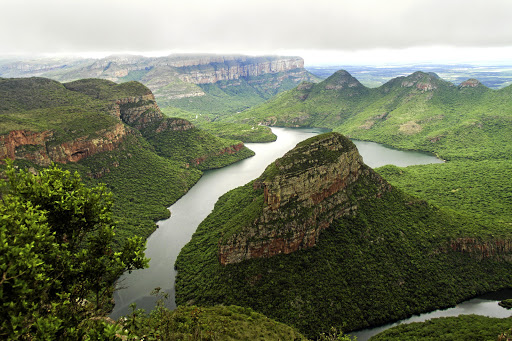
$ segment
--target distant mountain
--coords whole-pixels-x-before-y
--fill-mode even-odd
[[[366,86],[371,87],[378,87],[395,77],[408,75],[418,70],[435,73],[445,80],[449,81],[456,85],[470,78],[478,79],[486,86],[493,89],[499,89],[512,84],[512,65],[483,65],[461,64],[415,64],[411,65],[384,65],[378,66],[356,65],[320,66],[310,65],[306,67],[308,71],[323,79],[328,77],[338,70],[343,69],[349,72]]]
[[[0,77],[19,77],[42,76],[61,81],[70,81],[86,78],[101,78],[116,82],[139,81],[151,89],[160,107],[176,107],[200,113],[236,112],[260,103],[281,91],[290,89],[303,81],[314,81],[318,79],[304,69],[304,60],[299,57],[286,57],[272,56],[252,57],[240,55],[175,55],[153,58],[130,55],[119,55],[98,59],[52,59],[8,62],[0,63]]]
[[[178,304],[236,304],[249,307],[295,327],[312,339],[336,326],[346,331],[384,323],[420,312],[449,306],[479,293],[507,287],[512,284],[512,233],[502,226],[478,224],[474,221],[439,209],[393,187],[363,163],[354,143],[337,133],[328,133],[305,140],[268,167],[259,178],[222,196],[211,213],[200,225],[190,241],[182,250],[176,262],[177,271],[176,296]],[[331,84],[347,87],[357,92],[358,84],[344,74]]]
[[[263,104],[225,119],[231,121],[281,126],[311,126],[331,128],[355,139],[369,140],[388,144],[399,148],[412,149],[434,152],[446,159],[461,158],[481,159],[486,158],[507,158],[512,152],[512,147],[508,138],[512,133],[512,85],[499,90],[491,90],[472,78],[457,86],[443,80],[433,73],[416,72],[408,76],[395,78],[377,88],[369,88],[364,86],[347,72],[340,70],[318,84],[303,83],[292,90],[280,94]]]
[[[254,154],[239,141],[221,139],[197,128],[188,121],[182,119],[165,117],[161,112],[151,91],[141,83],[129,82],[118,84],[106,80],[88,79],[62,83],[45,78],[0,78],[0,160],[7,158],[13,159],[18,166],[35,169],[57,163],[68,169],[80,171],[87,181],[94,183],[99,181],[107,184],[116,196],[115,214],[122,227],[117,235],[120,239],[125,235],[136,234],[146,237],[156,228],[154,221],[169,216],[167,207],[183,195],[199,178],[202,170],[221,167]]]

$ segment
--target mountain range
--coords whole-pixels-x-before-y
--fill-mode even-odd
[[[304,69],[304,60],[299,57],[268,56],[254,57],[239,55],[196,55],[178,54],[165,57],[147,57],[131,55],[121,55],[111,56],[100,59],[41,59],[18,61],[0,61],[0,77],[25,77],[38,76],[66,82],[87,78],[96,78],[105,79],[120,83],[130,81],[138,81],[146,85],[153,93],[159,106],[164,110],[170,106],[200,113],[225,112],[236,112],[262,102],[281,91],[290,89],[303,81],[315,81],[319,79]]]

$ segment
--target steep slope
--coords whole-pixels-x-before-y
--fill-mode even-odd
[[[443,211],[394,188],[364,164],[352,143],[336,132],[306,140],[273,164],[255,181],[229,192],[219,199],[214,210],[201,224],[187,246],[183,248],[176,262],[178,272],[176,291],[178,303],[209,304],[237,304],[250,307],[271,317],[296,327],[311,338],[335,326],[346,331],[383,323],[422,311],[448,306],[479,293],[508,286],[512,281],[512,236],[506,227],[501,225],[487,226]]]
[[[8,157],[15,160],[19,166],[37,168],[55,162],[64,164],[66,168],[80,171],[87,181],[94,183],[100,181],[106,183],[113,191],[116,198],[115,216],[122,224],[117,237],[136,234],[147,236],[156,228],[154,221],[169,216],[167,206],[184,194],[201,176],[199,169],[217,168],[254,154],[239,141],[221,139],[198,129],[186,120],[166,117],[161,113],[150,90],[139,82],[129,82],[118,85],[108,80],[88,79],[63,84],[44,78],[25,78],[21,79],[0,79],[0,160]]]

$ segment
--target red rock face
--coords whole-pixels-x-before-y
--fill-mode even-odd
[[[475,238],[458,238],[451,241],[448,250],[455,252],[464,253],[481,260],[482,259],[490,258],[507,261],[512,261],[512,240],[495,239],[493,240],[482,241]]]
[[[81,161],[82,159],[100,152],[110,151],[116,148],[121,142],[126,133],[125,127],[121,122],[110,129],[97,132],[98,137],[92,139],[86,136],[70,141],[53,146],[49,144],[53,136],[53,132],[49,131],[39,132],[35,132],[24,130],[11,131],[6,135],[0,136],[0,159],[9,158],[13,160],[18,159],[22,159],[29,160],[35,163],[43,166],[47,166],[52,162],[64,163]]]
[[[294,162],[284,162],[280,165],[279,160],[275,163],[282,172],[269,179],[255,181],[253,186],[255,190],[263,190],[263,205],[261,214],[248,226],[242,227],[241,231],[219,242],[219,262],[224,265],[234,263],[253,258],[270,257],[282,253],[286,254],[316,245],[321,231],[329,227],[335,218],[354,214],[357,209],[357,201],[362,198],[354,198],[350,187],[362,177],[369,178],[379,188],[375,194],[378,197],[392,188],[380,176],[364,165],[356,148],[351,144],[337,144],[340,134],[333,137],[314,142],[307,150],[302,150],[288,158]],[[327,157],[321,160],[315,160],[315,152],[325,149],[330,157],[329,152],[339,153],[339,157],[335,159]]]
[[[118,147],[126,133],[126,128],[121,122],[111,129],[98,132],[96,133],[101,136],[95,138],[83,137],[51,147],[48,147],[48,154],[52,161],[61,163],[76,162],[95,154],[102,152],[111,151]]]
[[[459,87],[462,88],[468,87],[473,88],[479,86],[481,84],[478,80],[474,79],[468,79],[460,84]]]
[[[49,165],[51,161],[50,160],[46,150],[46,141],[50,139],[53,135],[53,132],[49,131],[38,132],[34,132],[27,130],[14,130],[5,135],[0,136],[0,160],[7,158],[14,160],[18,158],[29,160],[42,165]]]

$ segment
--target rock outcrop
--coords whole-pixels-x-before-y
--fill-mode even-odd
[[[509,262],[512,261],[512,240],[508,239],[500,239],[482,240],[477,238],[465,237],[466,238],[461,237],[452,240],[445,251],[451,251],[466,254],[479,260],[491,258],[496,260],[500,260]]]
[[[96,132],[94,137],[84,136],[66,142],[55,144],[53,143],[54,131],[49,131],[35,132],[27,130],[14,130],[5,135],[0,136],[0,160],[7,158],[14,160],[19,159],[28,160],[42,166],[47,166],[54,162],[63,163],[76,162],[97,153],[113,150],[119,146],[127,132],[125,125],[119,123],[113,127]]]
[[[379,197],[382,193],[391,189],[390,185],[371,169],[364,164],[354,144],[347,138],[337,133],[329,133],[312,138],[303,142],[267,168],[260,178],[254,181],[254,191],[262,191],[263,201],[261,211],[252,222],[231,235],[223,237],[219,242],[219,262],[224,265],[253,258],[270,257],[282,253],[286,254],[302,249],[314,246],[317,242],[321,231],[329,227],[333,220],[345,215],[352,215],[358,208],[358,199],[352,195],[352,187],[367,183],[375,189],[372,195]]]

